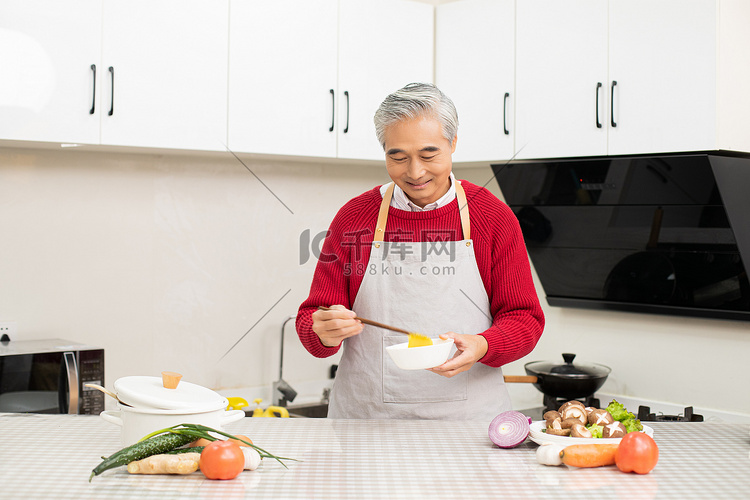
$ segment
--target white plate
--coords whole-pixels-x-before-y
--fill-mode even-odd
[[[575,444],[616,444],[620,442],[621,438],[582,438],[565,436],[549,435],[544,432],[546,424],[544,420],[531,423],[530,429],[529,439],[538,444],[555,444],[565,446]],[[643,425],[643,432],[653,437],[653,429],[647,425]]]

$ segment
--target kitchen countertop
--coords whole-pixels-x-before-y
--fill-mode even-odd
[[[661,451],[657,467],[648,475],[624,474],[613,466],[595,469],[539,466],[534,455],[537,445],[528,440],[515,449],[500,449],[491,444],[487,435],[487,423],[468,421],[430,421],[246,418],[225,427],[228,432],[249,435],[257,445],[277,455],[298,458],[301,462],[288,462],[288,469],[267,458],[256,471],[246,471],[232,481],[210,481],[199,472],[186,476],[152,476],[130,475],[122,468],[109,471],[88,482],[89,473],[102,457],[120,449],[120,429],[96,416],[10,414],[0,414],[0,498],[103,498],[216,499],[251,498],[296,499],[450,499],[509,498],[560,499],[562,494],[600,494],[609,499],[663,499],[746,498],[750,489],[750,426],[745,424],[668,422],[649,422]]]

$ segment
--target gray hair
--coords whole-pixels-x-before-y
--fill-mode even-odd
[[[434,85],[425,83],[411,83],[400,89],[388,95],[379,107],[374,116],[377,139],[385,150],[385,131],[387,127],[403,120],[426,116],[436,118],[441,124],[443,136],[451,142],[457,133],[458,123],[458,115],[454,104],[451,99],[447,96]]]

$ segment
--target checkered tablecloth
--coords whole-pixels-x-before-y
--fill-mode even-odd
[[[560,500],[562,494],[595,494],[608,499],[747,499],[750,495],[750,425],[713,423],[651,423],[660,451],[660,462],[648,475],[625,474],[613,467],[582,469],[540,466],[535,459],[536,444],[529,441],[514,449],[503,450],[492,445],[487,436],[487,425],[480,422],[402,421],[249,418],[227,425],[226,431],[249,435],[256,444],[278,455],[296,458],[300,462],[289,462],[289,469],[267,458],[257,471],[246,471],[231,481],[209,481],[199,472],[186,476],[152,476],[130,475],[122,468],[107,472],[88,483],[88,476],[103,455],[108,455],[120,448],[120,429],[95,416],[0,414],[0,499],[33,498],[70,499],[128,498],[189,499],[358,499],[445,499],[524,498]]]

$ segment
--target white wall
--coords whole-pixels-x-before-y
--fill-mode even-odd
[[[277,378],[280,331],[283,320],[293,314],[308,292],[315,258],[300,266],[300,234],[308,228],[313,235],[325,230],[336,212],[348,199],[388,179],[382,168],[302,163],[245,162],[272,192],[230,155],[190,156],[0,149],[0,320],[16,321],[22,339],[58,337],[105,347],[107,386],[120,376],[140,374],[158,375],[161,370],[178,371],[191,381],[217,388],[269,384]],[[330,361],[315,361],[299,344],[290,321],[286,336],[285,379],[325,378]],[[220,359],[249,329],[253,328],[229,355]],[[288,292],[275,308],[268,310]]]
[[[308,228],[312,235],[324,230],[340,206],[350,198],[388,179],[383,168],[333,162],[245,161],[274,195],[236,160],[228,155],[170,155],[0,148],[0,321],[17,321],[22,339],[59,337],[105,347],[107,387],[118,377],[139,374],[157,375],[162,370],[179,371],[187,380],[218,389],[269,385],[277,378],[280,326],[307,295],[315,261],[300,265],[300,234]],[[559,359],[562,352],[576,352],[580,361],[603,363],[613,368],[602,392],[750,414],[745,368],[750,350],[750,324],[743,322],[551,308],[542,300],[547,316],[547,328],[535,352],[505,368],[506,374],[522,374],[525,361]],[[315,360],[302,348],[290,323],[286,332],[284,378],[293,385],[326,378],[329,365],[338,359]],[[498,192],[489,167],[457,169],[457,175]],[[519,400],[541,400],[541,394],[529,385],[512,387]],[[219,358],[250,329],[246,336],[224,360]],[[267,312],[288,291],[277,306]]]

